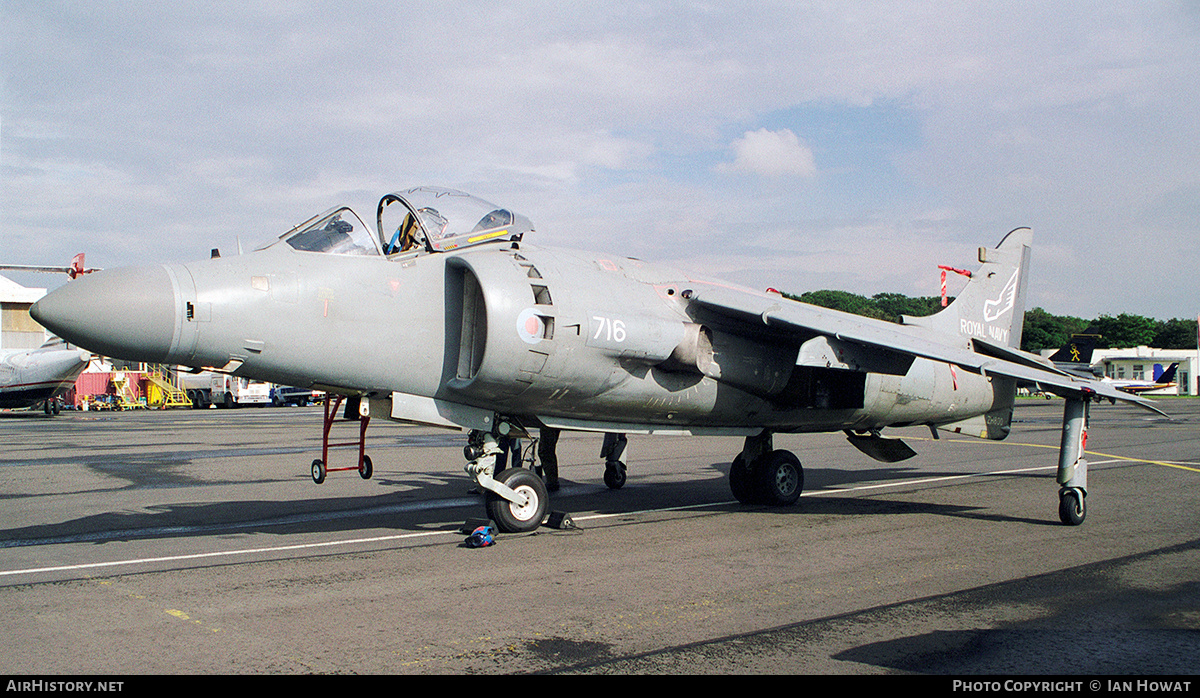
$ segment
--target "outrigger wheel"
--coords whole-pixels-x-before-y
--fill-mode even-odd
[[[324,462],[320,459],[314,459],[312,463],[312,478],[316,484],[320,484],[324,482],[327,472]]]
[[[1064,524],[1074,526],[1082,524],[1086,516],[1085,497],[1084,493],[1078,488],[1065,487],[1060,490],[1060,500],[1059,513],[1060,521]]]

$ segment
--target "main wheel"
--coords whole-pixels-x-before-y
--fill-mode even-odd
[[[364,454],[362,463],[359,469],[359,473],[362,479],[367,480],[373,475],[373,467],[372,462],[369,456]]]
[[[603,480],[609,489],[619,489],[625,484],[627,477],[626,466],[618,461],[607,462]]]
[[[495,521],[500,531],[508,533],[522,533],[536,530],[541,524],[548,510],[549,498],[545,485],[541,479],[526,468],[510,468],[500,473],[495,479],[526,498],[526,504],[522,506],[507,500],[492,492],[487,492],[486,507],[489,518]]]
[[[803,470],[801,464],[795,455],[785,450],[775,450],[754,464],[755,485],[764,503],[779,506],[795,504],[802,492],[804,481]]]
[[[314,459],[312,463],[312,478],[316,484],[320,484],[324,482],[327,472],[326,466],[321,459]]]
[[[1061,522],[1066,525],[1076,526],[1082,524],[1086,516],[1085,498],[1079,490],[1063,488],[1060,492],[1059,518]]]
[[[739,453],[732,462],[729,472],[729,482],[730,490],[737,500],[743,504],[753,504],[758,502],[755,490],[751,467],[746,463],[744,456]]]

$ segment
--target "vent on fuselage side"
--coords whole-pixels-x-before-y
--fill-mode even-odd
[[[486,344],[487,322],[486,309],[481,287],[474,273],[466,268],[462,269],[462,303],[460,340],[456,378],[468,381],[476,376],[482,364]]]

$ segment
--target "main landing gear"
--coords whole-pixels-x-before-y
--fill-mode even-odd
[[[790,451],[773,449],[771,432],[764,430],[761,434],[746,438],[742,452],[735,457],[729,472],[729,486],[736,499],[745,504],[763,504],[781,506],[794,504],[802,494],[804,482],[803,468],[799,460]]]

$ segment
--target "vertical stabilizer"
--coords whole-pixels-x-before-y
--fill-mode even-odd
[[[905,323],[927,327],[939,332],[986,340],[992,343],[1012,347],[1020,347],[1025,307],[1025,283],[1028,275],[1032,238],[1032,231],[1028,228],[1019,228],[1009,233],[995,249],[979,248],[979,259],[982,266],[973,273],[967,285],[949,306],[935,315],[924,318],[904,318]]]

